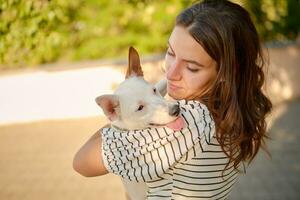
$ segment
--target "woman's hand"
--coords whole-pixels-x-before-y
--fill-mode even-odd
[[[75,171],[82,175],[86,177],[91,177],[103,175],[107,174],[108,172],[104,165],[102,157],[102,147],[101,149],[102,144],[102,140],[100,132],[103,129],[101,129],[95,133],[79,150],[75,155],[73,161],[73,167]],[[108,127],[110,125],[107,125],[102,128]]]

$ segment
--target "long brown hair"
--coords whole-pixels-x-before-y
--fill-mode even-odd
[[[264,94],[262,90],[264,82],[264,73],[263,69],[265,63],[261,45],[257,31],[248,13],[245,9],[238,5],[228,1],[218,0],[207,0],[195,4],[178,15],[176,19],[176,26],[181,26],[186,28],[194,39],[196,40],[217,63],[217,77],[211,90],[207,97],[207,105],[215,120],[217,125],[217,138],[223,150],[229,158],[229,162],[227,168],[231,162],[236,169],[242,161],[251,162],[266,138],[266,115],[271,111],[272,105],[270,101]]]

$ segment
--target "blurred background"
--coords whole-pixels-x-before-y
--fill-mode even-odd
[[[165,1],[153,0],[72,0],[0,0],[0,174],[0,199],[50,199],[121,199],[125,199],[124,191],[119,178],[111,174],[101,177],[85,178],[74,172],[72,165],[73,156],[83,143],[97,130],[107,122],[100,109],[94,102],[96,96],[111,92],[124,78],[125,69],[127,65],[127,52],[129,46],[133,46],[140,52],[144,73],[148,81],[154,83],[163,77],[162,68],[164,64],[163,60],[167,41],[173,27],[175,17],[180,11],[194,2],[190,0]],[[300,199],[300,119],[299,81],[300,71],[300,0],[232,0],[243,6],[250,12],[264,44],[264,49],[269,58],[270,65],[267,71],[266,92],[274,104],[274,110],[268,119],[270,138],[267,143],[272,157],[261,151],[246,173],[242,175],[232,193],[231,199]]]
[[[0,7],[1,16],[0,25],[1,41],[0,52],[1,69],[14,68],[22,68],[45,63],[114,58],[126,58],[128,45],[136,46],[143,55],[165,52],[166,42],[174,24],[174,20],[179,11],[191,4],[192,0],[172,0],[168,1],[150,0],[75,0],[71,1],[65,0],[2,0]],[[266,42],[295,40],[299,33],[300,16],[299,0],[234,0],[246,8],[251,14],[262,39]]]

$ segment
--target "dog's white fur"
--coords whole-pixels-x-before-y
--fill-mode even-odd
[[[179,111],[178,105],[165,100],[162,96],[166,94],[166,80],[161,81],[155,86],[152,85],[144,80],[138,53],[134,48],[130,47],[129,52],[129,64],[125,81],[122,82],[113,94],[102,95],[96,98],[96,102],[103,110],[106,116],[110,119],[112,126],[118,127],[120,129],[132,130],[141,129],[152,126],[164,125],[173,121],[178,117]],[[125,188],[131,200],[137,200],[146,199],[146,185],[143,183],[136,183],[124,180],[123,181]]]

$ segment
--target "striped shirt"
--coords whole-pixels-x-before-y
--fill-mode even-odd
[[[205,105],[195,101],[188,101],[183,100],[178,101],[186,126],[180,131],[174,131],[166,127],[147,128],[142,130],[126,131],[118,131],[112,128],[105,128],[102,132],[103,143],[102,148],[102,156],[107,170],[128,180],[137,182],[141,181],[146,182],[148,188],[147,199],[203,199],[226,199],[228,196],[238,176],[238,172],[231,164],[224,172],[224,169],[229,159],[222,150],[215,136],[215,123],[210,113]]]

